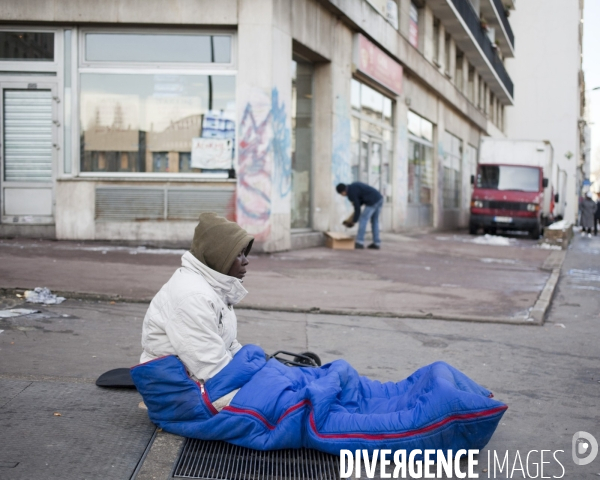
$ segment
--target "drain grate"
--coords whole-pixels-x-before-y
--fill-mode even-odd
[[[258,451],[218,441],[206,441],[188,438],[185,442],[179,458],[176,463],[173,476],[179,478],[222,480],[329,480],[339,479],[339,457],[314,450],[306,449],[294,449],[270,451]]]

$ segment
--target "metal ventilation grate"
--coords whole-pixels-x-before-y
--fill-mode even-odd
[[[175,188],[167,190],[167,218],[171,219],[194,220],[198,219],[199,215],[204,212],[213,212],[224,217],[230,217],[233,212],[233,202],[234,188],[191,188],[187,189],[183,188]]]
[[[235,187],[207,187],[203,186],[180,188],[154,187],[97,186],[95,198],[95,217],[97,221],[111,221],[180,220],[197,220],[199,215],[203,212],[214,212],[229,219],[234,215],[234,199]]]
[[[293,449],[269,451],[258,451],[218,441],[207,441],[187,438],[185,442],[179,458],[176,463],[173,476],[179,478],[222,480],[329,480],[339,479],[339,457],[314,450],[306,449]]]

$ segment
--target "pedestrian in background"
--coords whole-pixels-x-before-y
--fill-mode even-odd
[[[580,205],[581,217],[582,237],[587,231],[588,237],[591,237],[591,230],[595,223],[595,216],[597,209],[597,205],[592,198],[592,194],[591,191],[588,191]]]
[[[364,239],[367,225],[370,219],[372,228],[373,242],[366,248],[373,249],[380,249],[379,217],[383,201],[383,197],[379,191],[372,187],[362,182],[354,182],[348,185],[341,183],[336,186],[336,191],[341,195],[347,197],[354,207],[354,214],[342,223],[347,227],[351,227],[358,222],[359,226],[358,232],[355,241],[355,248],[360,249],[364,249]],[[364,204],[365,206],[361,213],[361,208]]]
[[[594,235],[597,236],[598,227],[598,223],[600,223],[600,192],[599,190],[596,194],[597,196],[597,200],[596,204],[597,206],[595,214],[594,223]]]

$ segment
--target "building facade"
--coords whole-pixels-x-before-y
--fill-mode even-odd
[[[0,5],[0,64],[2,161],[0,234],[79,240],[110,240],[181,244],[190,241],[199,213],[212,210],[235,220],[255,236],[258,249],[274,251],[316,244],[324,231],[345,229],[340,223],[352,211],[348,201],[334,192],[336,183],[358,180],[375,186],[384,194],[383,230],[396,231],[417,228],[451,229],[468,225],[471,174],[475,171],[479,141],[482,135],[502,136],[506,130],[505,108],[513,104],[513,84],[504,66],[505,58],[514,56],[514,39],[505,9],[514,7],[513,1],[487,0],[186,0],[144,2],[75,0],[7,0]]]
[[[511,16],[511,22],[518,38],[519,55],[507,61],[507,69],[519,87],[515,93],[515,105],[507,113],[506,134],[513,139],[549,140],[554,150],[555,177],[552,182],[560,196],[554,211],[572,223],[578,217],[578,199],[584,180],[590,176],[585,170],[589,164],[589,128],[585,119],[585,84],[582,68],[583,0],[564,2],[560,0],[532,0],[521,4]],[[544,28],[530,28],[537,24]]]

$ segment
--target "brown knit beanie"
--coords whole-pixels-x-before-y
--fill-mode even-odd
[[[228,220],[213,213],[202,213],[199,218],[199,222],[196,228],[190,251],[198,260],[210,268],[220,273],[227,275],[238,254],[245,248],[245,254],[248,255],[255,239],[236,223]]]

